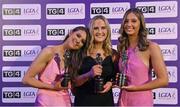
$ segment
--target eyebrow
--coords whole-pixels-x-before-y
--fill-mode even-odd
[[[105,28],[108,26],[100,26],[101,29],[102,28],[106,27]],[[99,28],[99,27],[95,26],[95,27],[92,28]]]

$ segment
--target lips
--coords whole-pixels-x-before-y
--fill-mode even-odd
[[[131,28],[127,28],[126,31],[127,32],[133,32],[135,30]]]
[[[103,36],[95,36],[98,38],[103,38]]]
[[[96,36],[96,37],[101,38],[105,36],[106,35],[99,34],[97,35]]]
[[[135,30],[133,28],[129,27],[125,29],[128,31]]]

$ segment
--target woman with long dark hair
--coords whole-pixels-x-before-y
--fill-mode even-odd
[[[76,71],[79,67],[81,64],[82,59],[85,54],[86,56],[87,47],[89,42],[88,42],[90,38],[89,36],[89,32],[87,28],[80,26],[73,29],[72,30],[66,37],[62,44],[50,47],[46,47],[41,51],[39,55],[32,63],[25,75],[23,79],[23,83],[29,85],[33,87],[38,88],[37,97],[35,102],[36,106],[71,106],[70,96],[69,96],[68,92],[68,88],[72,87],[71,86],[69,81],[68,86],[64,87],[60,85],[63,79],[62,76],[64,74],[65,70],[65,61],[64,61],[66,56],[64,56],[66,50],[70,51],[72,56],[69,58],[71,58],[68,65],[68,71],[72,71],[70,73],[70,78],[74,74],[72,70]],[[37,74],[38,75],[38,79],[36,79]]]

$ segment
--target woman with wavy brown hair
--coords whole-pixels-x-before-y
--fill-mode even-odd
[[[129,8],[124,15],[120,30],[120,36],[118,39],[119,42],[118,46],[118,50],[120,54],[119,65],[119,69],[122,73],[126,75],[126,85],[121,87],[121,91],[119,99],[119,105],[122,106],[153,106],[153,100],[152,89],[154,89],[168,85],[168,78],[167,73],[166,66],[163,59],[160,48],[157,43],[151,41],[147,39],[147,30],[145,24],[145,20],[143,15],[141,11],[136,8]],[[153,68],[157,77],[156,79],[152,80],[151,73],[151,69]]]

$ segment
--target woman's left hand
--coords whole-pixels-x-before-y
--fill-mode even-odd
[[[136,91],[137,90],[137,86],[131,85],[127,86],[123,86],[120,88],[128,91]]]
[[[109,91],[112,87],[112,82],[105,82],[107,83],[103,86],[104,90],[99,93],[105,93]]]

